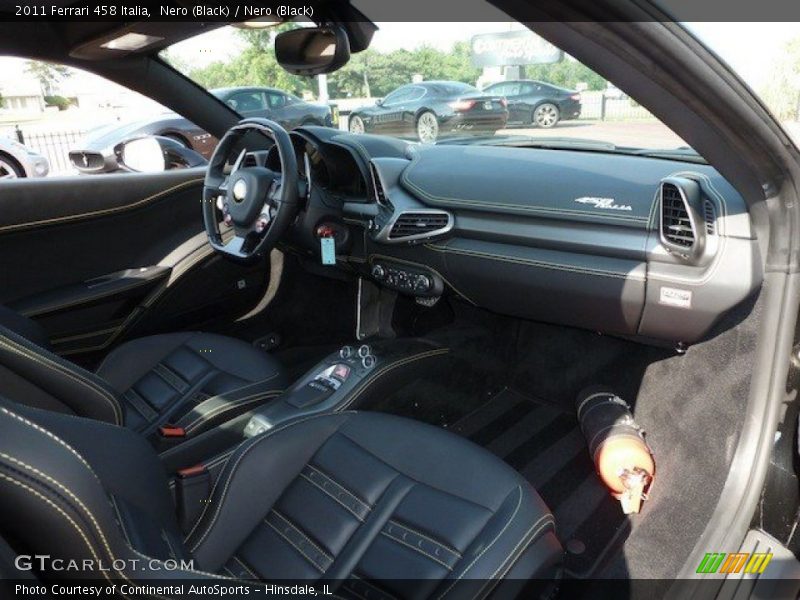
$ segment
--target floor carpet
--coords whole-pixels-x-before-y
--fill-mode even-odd
[[[484,447],[502,459],[525,477],[540,494],[555,516],[558,536],[567,550],[565,561],[566,576],[578,578],[590,577],[609,553],[623,543],[630,529],[628,519],[597,477],[583,436],[573,413],[564,411],[563,407],[534,400],[510,389],[504,389],[484,404],[452,425],[449,429]]]

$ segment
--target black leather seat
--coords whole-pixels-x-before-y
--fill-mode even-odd
[[[167,482],[153,449],[136,433],[106,424],[37,410],[0,400],[0,536],[15,543],[17,553],[44,554],[67,560],[97,559],[108,565],[123,565],[115,559],[138,559],[138,570],[110,570],[103,576],[116,580],[127,578],[133,582],[165,576],[141,557],[193,559],[197,571],[170,572],[170,579],[222,577],[246,580],[323,580],[341,597],[368,598],[461,597],[457,592],[468,585],[470,598],[488,594],[502,577],[549,579],[557,576],[562,552],[554,531],[554,519],[538,495],[523,478],[497,458],[467,440],[440,429],[401,418],[372,413],[327,414],[301,419],[244,442],[229,458],[199,521],[185,540],[179,529]],[[59,571],[58,576],[82,576]]]
[[[183,428],[187,435],[193,435],[234,416],[280,393],[287,384],[282,367],[266,353],[242,341],[214,334],[191,332],[149,336],[123,344],[108,355],[95,375],[49,351],[47,336],[36,323],[0,306],[0,393],[31,406],[100,420],[128,427],[147,435],[168,423]]]

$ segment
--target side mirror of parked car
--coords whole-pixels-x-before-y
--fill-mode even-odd
[[[187,168],[205,165],[207,161],[203,156],[172,139],[159,136],[146,136],[131,139],[121,142],[114,147],[114,152],[118,163],[124,170],[136,172],[159,172],[179,168]]]
[[[343,28],[335,26],[327,26],[314,28],[300,28],[278,34],[275,39],[275,55],[278,63],[288,72],[297,75],[315,75],[333,72],[345,65],[350,57],[350,47],[348,35]]]

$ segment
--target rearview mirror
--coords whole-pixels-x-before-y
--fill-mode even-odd
[[[281,67],[292,74],[309,76],[333,72],[345,65],[350,57],[350,48],[349,39],[343,28],[332,26],[313,28],[300,28],[278,34],[275,39],[275,52],[276,58]]]
[[[114,147],[114,154],[120,167],[128,171],[149,173],[166,171],[171,169],[195,167],[207,164],[206,159],[198,153],[169,138],[157,136],[145,136],[124,141]]]

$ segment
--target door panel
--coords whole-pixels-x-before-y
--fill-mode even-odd
[[[173,249],[203,229],[199,202],[202,186],[203,169],[154,174],[123,174],[5,182],[0,187],[0,271],[5,281],[0,288],[0,303],[9,304],[60,288],[105,276],[122,270],[155,265]]]
[[[200,203],[204,169],[188,169],[155,174],[114,174],[97,176],[4,182],[0,187],[0,302],[36,319],[46,328],[57,350],[67,354],[104,350],[126,337],[131,330],[153,332],[176,323],[188,326],[211,313],[220,316],[244,310],[255,303],[268,278],[262,265],[248,268],[217,260],[205,240]],[[213,278],[202,280],[188,276],[205,269],[212,262]],[[169,310],[172,321],[159,318],[159,311]],[[189,316],[181,319],[174,307],[183,307]]]

